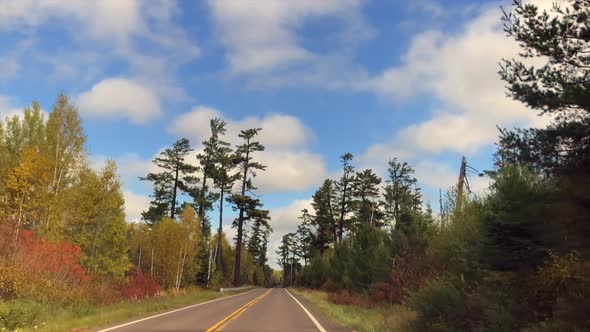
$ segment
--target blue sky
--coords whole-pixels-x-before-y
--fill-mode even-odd
[[[461,155],[466,155],[471,166],[482,170],[491,167],[493,144],[497,137],[496,126],[542,126],[548,122],[505,96],[504,86],[497,74],[499,60],[517,55],[518,47],[501,31],[501,1],[303,0],[241,0],[175,1],[171,0],[29,1],[0,0],[0,117],[14,114],[35,99],[48,111],[60,90],[69,95],[79,108],[88,138],[88,160],[98,167],[109,157],[118,162],[124,187],[128,219],[136,219],[149,202],[150,187],[136,179],[149,171],[152,157],[181,137],[189,137],[197,150],[208,133],[208,119],[220,115],[229,122],[230,135],[245,127],[263,126],[261,140],[268,148],[259,158],[270,168],[256,179],[266,206],[272,210],[275,243],[282,234],[294,229],[300,209],[309,205],[310,196],[324,178],[338,176],[338,156],[348,151],[355,155],[354,163],[359,169],[370,167],[383,176],[388,160],[395,156],[411,163],[428,199],[436,205],[438,189],[450,187],[456,181]],[[471,176],[473,191],[484,191],[488,180]],[[539,4],[549,9],[551,1],[539,0]]]

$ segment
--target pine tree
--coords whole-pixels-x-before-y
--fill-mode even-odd
[[[315,217],[313,218],[311,223],[315,229],[314,247],[318,249],[321,255],[323,256],[325,250],[329,247],[330,243],[335,242],[335,238],[337,237],[337,225],[333,210],[333,202],[335,199],[335,195],[333,189],[333,182],[329,179],[325,179],[321,187],[315,192],[312,198],[312,205],[315,210]]]
[[[380,225],[381,214],[377,200],[379,196],[379,187],[381,180],[371,169],[367,169],[358,173],[357,173],[351,185],[352,191],[352,195],[355,199],[354,203],[356,220],[358,224]]]
[[[250,234],[247,247],[250,254],[258,265],[262,267],[266,264],[267,260],[266,254],[269,237],[272,230],[271,226],[269,225],[270,217],[268,210],[257,209],[257,210],[251,212],[249,216],[252,223]]]
[[[339,181],[335,182],[335,186],[338,197],[339,205],[338,232],[338,241],[342,242],[347,223],[345,219],[346,215],[350,210],[351,185],[354,175],[354,167],[350,163],[354,156],[350,153],[346,153],[340,157],[341,162],[343,169],[343,174]]]
[[[588,24],[589,6],[588,0],[574,0],[563,7],[555,5],[554,10],[556,15],[540,12],[536,4],[514,0],[513,12],[504,12],[504,28],[508,35],[520,44],[522,51],[521,56],[525,58],[535,58],[547,62],[539,67],[530,66],[519,59],[505,59],[501,65],[500,76],[507,83],[510,96],[542,114],[549,114],[555,117],[554,123],[544,129],[535,129],[501,132],[500,148],[504,150],[503,157],[512,157],[502,162],[522,161],[532,163],[551,173],[578,173],[587,175],[590,168],[590,146],[588,142],[590,135],[590,58],[590,29]]]
[[[238,219],[233,223],[237,227],[236,250],[234,276],[234,286],[241,286],[241,257],[243,242],[244,222],[247,216],[246,213],[255,209],[258,205],[258,200],[253,199],[246,194],[256,189],[252,184],[251,177],[256,175],[255,171],[258,170],[264,171],[266,167],[259,163],[253,161],[253,152],[264,151],[264,146],[253,139],[259,132],[262,128],[253,128],[255,129],[242,130],[238,136],[244,140],[244,143],[237,146],[236,155],[236,159],[239,164],[239,168],[241,176],[241,184],[240,193],[231,195],[231,200],[239,212]]]
[[[220,140],[220,136],[225,135],[227,123],[220,118],[213,118],[210,122],[211,135],[208,140],[202,142],[204,148],[203,153],[197,155],[202,173],[202,178],[200,190],[195,190],[192,195],[198,208],[198,215],[202,224],[202,234],[209,237],[211,225],[206,217],[206,211],[212,208],[213,202],[217,200],[216,194],[210,193],[207,180],[214,179],[217,168],[217,159],[220,149],[224,149],[229,147],[229,143]]]
[[[302,221],[297,227],[295,238],[300,256],[304,261],[304,265],[307,265],[308,260],[311,259],[311,251],[314,238],[311,228],[312,224],[312,217],[307,209],[302,209],[302,215],[298,218]]]
[[[148,181],[153,182],[156,189],[152,206],[156,209],[161,207],[165,203],[170,210],[170,218],[174,219],[177,210],[177,197],[180,189],[188,193],[191,189],[191,185],[198,181],[192,174],[198,169],[196,167],[189,164],[185,161],[186,156],[193,150],[190,146],[189,139],[183,138],[174,143],[173,148],[168,148],[160,153],[160,157],[154,158],[153,163],[163,170],[161,173],[150,173],[145,177],[139,178],[143,181]],[[158,213],[148,211],[141,214],[147,217],[152,217]],[[158,220],[148,220],[152,223],[158,222]]]
[[[224,265],[222,261],[223,257],[222,235],[223,233],[223,217],[225,198],[225,193],[230,193],[234,184],[239,178],[241,174],[233,172],[237,158],[233,154],[233,152],[228,143],[219,140],[218,148],[216,149],[214,158],[216,163],[215,172],[212,177],[215,186],[219,191],[218,204],[219,202],[218,209],[219,217],[217,235],[217,245],[215,257],[216,268],[220,268]]]
[[[421,194],[416,186],[417,180],[413,177],[414,171],[407,163],[398,161],[396,157],[389,161],[388,176],[384,189],[383,198],[383,203],[386,219],[393,225],[397,225],[400,220],[401,214],[414,210],[421,205]]]

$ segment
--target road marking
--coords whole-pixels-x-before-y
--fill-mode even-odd
[[[207,330],[207,332],[219,331],[223,331],[222,330],[229,321],[230,319],[238,317],[250,307],[252,306],[263,298],[271,292],[271,290],[268,290],[268,291],[249,302],[244,305],[230,314],[214,325]]]
[[[326,331],[322,326],[316,319],[302,304],[299,300],[297,300],[285,287],[285,290],[290,297],[300,306],[312,321],[318,329],[321,332],[326,332]]]
[[[255,289],[250,291],[238,294],[233,295],[212,300],[196,304],[181,308],[155,315],[133,321],[123,324],[97,331],[100,332],[104,332],[111,331],[117,329],[137,323],[158,317],[173,313],[192,308],[200,306],[219,301],[227,299],[234,297],[244,295],[257,290]]]

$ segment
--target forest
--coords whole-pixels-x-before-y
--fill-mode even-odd
[[[505,32],[521,46],[523,59],[500,59],[499,75],[506,84],[508,96],[525,104],[534,112],[552,117],[553,123],[546,128],[516,129],[501,128],[494,156],[494,168],[479,173],[492,181],[486,193],[477,195],[470,192],[465,176],[468,165],[463,164],[456,185],[440,197],[437,216],[423,199],[411,165],[394,157],[389,162],[386,176],[382,178],[370,169],[356,169],[352,153],[342,154],[340,179],[325,179],[312,197],[313,214],[307,209],[301,210],[300,223],[295,232],[284,234],[279,253],[285,284],[328,291],[328,300],[334,304],[370,307],[399,304],[412,311],[413,319],[404,329],[421,331],[587,331],[590,327],[590,266],[588,261],[590,228],[590,58],[589,2],[574,1],[568,6],[553,8],[557,15],[540,12],[535,5],[515,0],[514,12],[506,12],[503,19]],[[525,60],[532,57],[547,60],[542,67],[530,67]]]
[[[14,330],[34,324],[48,308],[64,308],[80,318],[96,307],[120,303],[135,303],[196,287],[200,289],[248,285],[267,287],[280,283],[284,286],[323,291],[332,304],[368,308],[402,307],[411,314],[402,330],[416,331],[586,331],[590,329],[590,245],[590,24],[590,3],[586,0],[575,0],[564,6],[554,8],[556,15],[541,13],[535,5],[517,0],[503,18],[505,33],[521,46],[521,59],[499,59],[498,73],[506,86],[507,97],[521,102],[533,112],[553,119],[547,128],[499,128],[493,167],[475,175],[489,178],[491,185],[483,194],[471,193],[466,175],[470,165],[462,161],[457,184],[443,192],[434,206],[425,200],[411,164],[392,155],[383,177],[371,169],[358,169],[353,153],[342,153],[338,177],[324,179],[312,196],[312,209],[302,209],[296,231],[284,234],[278,251],[280,278],[269,263],[270,214],[256,191],[256,174],[267,169],[256,157],[265,147],[257,138],[263,128],[241,129],[236,147],[227,142],[227,123],[221,118],[210,119],[210,135],[204,142],[193,142],[180,138],[153,159],[153,171],[140,178],[153,189],[140,223],[127,223],[122,186],[115,161],[109,161],[99,170],[90,166],[86,136],[78,109],[65,94],[59,94],[50,112],[44,112],[35,100],[20,115],[0,120],[0,328]],[[232,216],[236,237],[229,240],[223,230],[223,221]],[[529,65],[530,58],[545,62],[540,66]],[[188,162],[195,155],[197,163]]]
[[[226,123],[218,118],[210,120],[211,137],[203,143],[204,150],[196,156],[198,165],[190,165],[186,159],[193,151],[188,139],[180,139],[153,160],[158,171],[140,178],[153,184],[153,200],[143,213],[141,223],[128,223],[125,218],[123,193],[115,162],[109,160],[100,171],[90,167],[86,147],[86,139],[78,111],[65,95],[60,94],[47,118],[36,101],[24,109],[22,116],[14,116],[0,122],[0,202],[0,298],[7,301],[0,309],[0,325],[10,328],[34,319],[35,310],[27,314],[30,308],[49,306],[75,308],[81,303],[90,302],[96,306],[157,296],[168,290],[180,290],[189,286],[217,289],[221,286],[266,285],[273,283],[273,270],[268,266],[266,254],[270,231],[269,211],[264,209],[260,199],[252,196],[256,189],[252,180],[255,171],[263,171],[266,167],[255,161],[255,152],[265,149],[255,138],[261,128],[243,130],[238,136],[244,141],[234,149],[223,139]],[[236,244],[230,244],[222,229],[224,205],[231,206],[237,215],[233,226],[237,228]],[[214,204],[219,218],[218,226],[212,233],[211,211]]]

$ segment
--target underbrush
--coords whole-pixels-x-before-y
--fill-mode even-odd
[[[369,332],[378,331],[411,331],[410,324],[415,320],[416,314],[400,305],[392,305],[375,302],[367,295],[359,295],[348,292],[328,292],[316,290],[300,289],[295,289],[293,292],[309,301],[328,317],[332,320],[356,331],[365,331]]]

